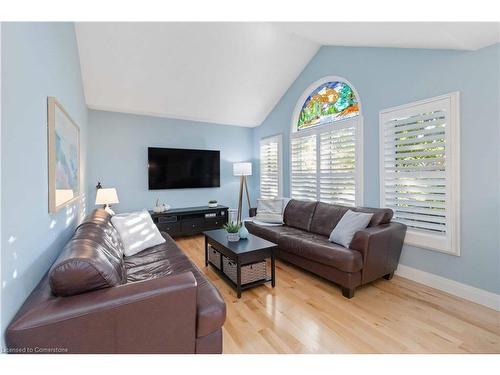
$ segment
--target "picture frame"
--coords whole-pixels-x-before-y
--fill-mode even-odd
[[[78,126],[64,108],[55,97],[47,97],[48,158],[48,203],[49,213],[56,213],[62,208],[80,199],[80,130]]]

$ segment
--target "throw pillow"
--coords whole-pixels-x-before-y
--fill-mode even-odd
[[[283,208],[283,199],[281,198],[275,198],[271,199],[257,199],[257,213],[265,213],[282,214]]]
[[[111,222],[118,232],[121,238],[124,248],[124,256],[132,256],[146,249],[160,244],[165,242],[165,240],[154,223],[148,211],[144,210],[142,211],[125,214],[121,214],[115,215],[111,218]]]
[[[339,244],[347,248],[349,248],[351,242],[356,232],[360,230],[365,229],[368,225],[373,215],[367,213],[355,212],[349,209],[342,217],[331,233],[328,241]]]
[[[283,199],[279,198],[273,199],[257,199],[257,213],[254,219],[261,222],[268,223],[279,224],[283,224]]]

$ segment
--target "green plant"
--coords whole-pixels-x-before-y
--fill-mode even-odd
[[[209,204],[213,204],[217,203],[217,200],[209,200],[208,204],[209,202]]]
[[[238,233],[239,230],[241,226],[241,224],[233,222],[225,224],[224,224],[223,228],[229,233]]]

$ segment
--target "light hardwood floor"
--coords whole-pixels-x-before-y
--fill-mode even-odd
[[[204,267],[204,240],[201,235],[176,240],[180,246],[218,288],[227,304],[227,317],[224,326],[224,353],[455,353],[500,353],[500,313],[415,282],[396,276],[390,282],[383,279],[358,289],[354,298],[350,300],[343,297],[338,286],[286,263],[278,261],[276,271],[277,283],[274,289],[268,284],[243,292],[241,299],[237,299],[235,291],[210,268]]]

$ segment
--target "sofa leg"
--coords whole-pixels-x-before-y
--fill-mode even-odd
[[[351,299],[354,295],[354,293],[355,289],[353,288],[349,289],[351,288],[342,287],[342,293],[345,298]]]
[[[391,280],[392,279],[394,275],[394,271],[390,273],[383,276],[383,278],[387,280]]]

